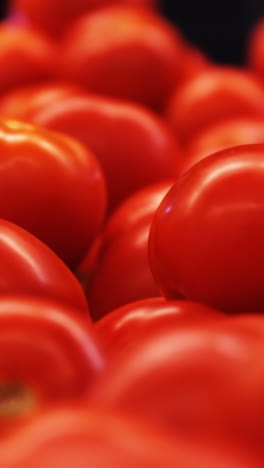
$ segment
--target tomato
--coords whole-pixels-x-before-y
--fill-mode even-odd
[[[0,94],[17,87],[45,80],[53,76],[57,52],[54,44],[44,37],[39,32],[14,24],[3,24],[0,27],[0,67],[1,71],[0,80]]]
[[[264,194],[263,190],[264,178],[264,144],[234,147],[215,154],[199,162],[181,177],[164,199],[156,213],[150,234],[150,255],[152,271],[165,296],[172,298],[180,292],[189,300],[200,302],[230,313],[259,312],[264,312],[264,281],[261,273],[264,267],[264,251],[263,247],[264,231]]]
[[[242,447],[207,447],[193,444],[190,440],[179,437],[175,440],[141,422],[112,411],[91,407],[86,408],[67,405],[61,408],[46,412],[30,420],[1,444],[0,451],[1,468],[56,468],[60,466],[64,468],[84,468],[89,466],[99,468],[136,468],[158,468],[162,467],[171,468],[179,467],[184,468],[260,468],[261,466],[252,454],[247,453]]]
[[[100,228],[104,217],[106,201],[104,178],[100,167],[92,152],[74,140],[62,135],[19,122],[8,120],[1,120],[0,128],[0,217],[15,223],[26,229],[44,242],[50,247],[71,267],[75,267],[86,253]]]
[[[189,138],[203,129],[212,124],[228,118],[244,115],[264,115],[264,92],[262,84],[258,79],[249,73],[241,70],[230,67],[209,67],[185,81],[182,85],[178,87],[172,96],[167,109],[167,117],[176,132],[183,142],[187,142]]]
[[[203,321],[220,319],[225,317],[223,314],[209,307],[185,301],[168,301],[163,298],[150,298],[128,304],[115,310],[104,317],[95,324],[96,329],[108,356],[111,353],[120,353],[127,348],[137,343],[138,339],[141,339],[148,335],[152,330],[161,329],[163,326],[173,328],[180,327],[184,324],[188,323],[196,325],[196,323]]]
[[[248,38],[247,45],[247,60],[249,67],[259,75],[263,80],[264,76],[264,18],[260,18],[257,22],[252,29]]]
[[[59,72],[60,76],[86,87],[89,91],[114,97],[136,101],[156,109],[162,109],[173,89],[180,70],[183,51],[183,42],[181,36],[175,28],[159,16],[145,10],[122,6],[115,6],[102,9],[87,15],[76,21],[69,29],[66,34],[62,45]]]
[[[108,407],[115,408],[170,429],[175,435],[179,432],[200,441],[207,442],[209,446],[218,439],[252,446],[263,433],[263,356],[263,336],[259,336],[254,330],[244,330],[225,321],[193,323],[172,327],[170,322],[166,328],[154,329],[139,339],[135,345],[116,355],[104,373],[97,381],[91,395],[91,402]]]
[[[31,295],[52,299],[83,310],[87,313],[88,308],[84,294],[78,282],[72,273],[58,257],[44,244],[32,235],[21,228],[4,220],[0,220],[0,255],[1,259],[0,268],[0,295]]]
[[[239,145],[257,143],[264,143],[264,117],[239,117],[222,121],[212,125],[202,131],[188,142],[186,149],[186,153],[183,165],[183,171],[185,171],[205,157],[223,149]]]
[[[97,375],[104,367],[104,360],[94,334],[91,322],[76,309],[72,309],[66,306],[51,302],[41,298],[13,296],[9,297],[1,296],[0,302],[0,427],[5,426],[9,419],[16,419],[37,410],[41,406],[53,402],[59,402],[87,396]]]
[[[83,14],[91,10],[99,8],[108,5],[122,3],[134,6],[143,7],[151,7],[155,5],[155,0],[67,0],[54,2],[53,0],[11,0],[11,11],[23,13],[32,26],[54,37],[60,36],[68,25],[74,20]]]
[[[176,83],[177,86],[180,82],[187,80],[191,77],[212,66],[213,66],[210,61],[208,57],[198,48],[191,44],[186,43],[185,45],[184,56],[182,61],[181,68],[179,75],[179,83],[177,82]]]
[[[84,143],[94,152],[102,166],[106,179],[109,198],[109,207],[111,211],[124,199],[137,190],[149,184],[168,178],[176,180],[181,168],[181,152],[173,133],[161,119],[149,111],[136,105],[98,96],[91,96],[78,94],[74,97],[62,97],[45,106],[40,105],[38,109],[29,109],[29,115],[19,116],[25,120],[29,119],[35,124],[68,134]]]

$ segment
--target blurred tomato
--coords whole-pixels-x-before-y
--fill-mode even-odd
[[[150,238],[150,255],[152,271],[160,287],[167,297],[173,298],[179,292],[190,300],[200,302],[230,313],[264,312],[264,278],[261,272],[264,268],[264,193],[263,189],[264,179],[264,144],[239,146],[224,150],[199,162],[181,177],[162,202],[154,218]]]
[[[10,297],[1,296],[0,301],[0,391],[1,398],[0,405],[0,428],[5,427],[9,422],[38,409],[49,402],[59,402],[85,396],[90,390],[96,375],[103,369],[104,362],[96,342],[92,325],[88,318],[75,309],[39,298],[14,296]]]
[[[106,201],[105,184],[101,169],[92,152],[74,140],[66,136],[20,122],[9,120],[1,120],[0,125],[0,217],[17,224],[29,231],[48,245],[71,267],[76,266],[88,250],[102,223],[104,217]]]
[[[193,76],[208,68],[213,66],[213,65],[203,51],[191,44],[186,43],[185,45],[184,54],[181,65],[181,68],[179,74],[179,79],[176,83],[177,86],[179,82],[183,82]]]
[[[81,18],[73,24],[66,34],[62,45],[60,65],[60,76],[84,86],[90,91],[100,94],[136,101],[156,109],[161,109],[172,91],[180,71],[183,51],[183,41],[180,34],[164,19],[150,11],[122,6],[116,6],[102,9]]]
[[[151,112],[137,105],[98,96],[81,95],[77,93],[75,97],[62,97],[47,105],[35,106],[19,118],[28,119],[40,126],[65,133],[80,140],[92,150],[100,162],[106,178],[109,198],[109,209],[113,210],[120,202],[138,189],[164,179],[176,180],[182,164],[179,146],[172,132],[162,120]],[[35,101],[39,100],[36,94]]]
[[[103,346],[106,350],[108,355],[114,353],[122,353],[127,347],[134,346],[140,338],[142,339],[154,330],[159,330],[163,327],[174,329],[186,324],[196,324],[200,322],[225,318],[225,316],[219,312],[206,306],[186,301],[168,301],[162,298],[150,298],[134,302],[119,308],[108,314],[97,322],[95,326]]]
[[[204,158],[218,151],[231,147],[239,145],[258,143],[264,143],[264,117],[253,117],[239,117],[225,120],[221,122],[214,124],[203,130],[191,139],[186,146],[185,157],[183,160],[183,171],[185,171]]]
[[[248,38],[247,45],[247,61],[250,68],[258,74],[259,74],[262,79],[264,79],[264,18],[261,18],[253,27]]]
[[[68,25],[77,18],[83,14],[89,11],[103,7],[108,5],[121,3],[121,4],[139,7],[151,7],[155,5],[155,0],[62,0],[55,1],[53,0],[11,0],[11,11],[12,11],[24,14],[30,24],[36,28],[52,36],[56,37],[60,36]]]
[[[3,24],[0,27],[0,94],[18,87],[45,80],[53,76],[57,54],[55,45],[37,31],[14,24]]]
[[[75,277],[59,258],[44,244],[32,235],[21,228],[4,220],[0,220],[0,295],[32,295],[52,299],[88,312],[88,308],[83,291]]]
[[[257,78],[245,71],[229,67],[209,67],[185,81],[182,85],[177,88],[168,105],[167,114],[167,118],[175,130],[177,136],[179,136],[183,142],[187,142],[190,137],[212,124],[236,116],[247,115],[264,115],[264,89],[261,82]]]

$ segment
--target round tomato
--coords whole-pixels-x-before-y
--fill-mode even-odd
[[[54,44],[44,37],[37,31],[14,24],[3,24],[0,27],[0,67],[1,71],[0,78],[0,94],[17,87],[40,81],[46,80],[54,75],[54,71],[57,53]]]
[[[133,345],[153,331],[162,327],[179,328],[184,324],[196,324],[203,321],[220,319],[225,317],[223,314],[209,307],[202,305],[185,301],[168,301],[163,298],[150,298],[128,304],[113,311],[97,322],[95,326],[102,343],[108,354],[111,353],[122,353],[124,349]]]
[[[40,105],[38,109],[29,110],[29,114],[25,113],[21,118],[30,120],[36,124],[57,131],[63,132],[79,140],[90,148],[98,158],[105,175],[108,189],[110,210],[117,206],[121,201],[140,188],[152,183],[168,178],[176,180],[182,164],[179,146],[172,132],[160,118],[149,111],[136,105],[98,96],[81,95],[77,93],[76,97],[67,97],[61,98],[45,106]]]
[[[264,115],[264,92],[262,84],[256,77],[245,71],[229,67],[209,67],[185,81],[182,85],[178,87],[172,96],[167,109],[167,118],[175,130],[177,136],[179,136],[183,142],[187,142],[189,138],[203,129],[212,124],[228,118],[244,115]]]
[[[183,41],[177,30],[159,16],[149,11],[123,6],[115,6],[102,9],[82,17],[73,24],[66,33],[62,46],[59,73],[62,78],[71,80],[86,87],[89,91],[114,97],[136,101],[156,109],[161,109],[170,95],[178,78],[181,67],[183,48]]]
[[[0,217],[17,224],[26,229],[44,242],[56,252],[65,262],[69,267],[75,267],[86,253],[101,226],[104,217],[106,201],[105,184],[100,166],[92,153],[78,142],[63,135],[12,120],[1,120],[0,125]]]
[[[52,299],[88,312],[88,306],[82,289],[75,277],[62,261],[45,245],[32,235],[21,228],[4,220],[0,220],[0,295],[12,294],[32,295]]]
[[[261,18],[254,26],[248,38],[247,45],[247,60],[248,64],[252,70],[258,73],[263,80],[264,76],[264,18]]]
[[[258,143],[264,143],[264,117],[255,117],[249,116],[247,117],[237,117],[232,119],[228,119],[210,126],[199,133],[190,140],[186,146],[185,157],[183,161],[183,173],[199,161],[212,154],[223,149],[239,145]]]
[[[104,367],[104,361],[94,335],[94,330],[89,319],[75,309],[39,298],[19,296],[8,297],[2,296],[0,301],[0,425],[4,428],[7,423],[32,412],[42,406],[52,402],[59,402],[87,396],[97,375]]]
[[[178,291],[190,300],[201,302],[230,313],[251,312],[264,312],[264,281],[262,273],[264,269],[264,193],[263,189],[264,179],[264,144],[234,147],[215,154],[199,162],[181,177],[162,202],[154,218],[150,239],[150,255],[152,271],[159,285],[167,297],[173,298]]]

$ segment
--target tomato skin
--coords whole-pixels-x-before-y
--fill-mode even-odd
[[[247,62],[250,68],[255,72],[263,79],[264,77],[264,47],[263,43],[264,33],[264,20],[262,17],[254,26],[248,38],[247,47]]]
[[[157,428],[150,427],[142,422],[115,412],[91,406],[87,408],[70,405],[46,412],[32,419],[25,424],[10,437],[5,439],[0,446],[0,460],[2,468],[55,468],[59,466],[66,468],[84,468],[88,466],[99,468],[134,468],[138,466],[142,468],[159,468],[163,466],[170,468],[177,466],[184,468],[257,468],[262,466],[253,455],[248,453],[241,447],[215,446],[209,447],[198,445],[194,445],[192,441],[179,436],[176,440],[163,433]]]
[[[188,142],[185,149],[185,156],[183,164],[183,173],[195,164],[206,157],[216,152],[235,146],[247,144],[264,143],[264,118],[248,116],[250,117],[239,117],[223,121],[212,125],[202,131]]]
[[[263,226],[264,202],[263,188],[264,178],[264,144],[233,147],[215,154],[199,162],[181,177],[164,199],[156,213],[150,235],[150,258],[152,271],[164,294],[171,299],[178,291],[190,300],[203,303],[232,314],[251,311],[264,312],[264,286],[261,272],[264,266],[263,241]]]
[[[134,346],[138,339],[142,339],[154,330],[159,330],[163,327],[169,327],[173,328],[180,327],[184,324],[196,324],[203,321],[223,319],[225,316],[219,312],[206,306],[185,301],[168,301],[163,298],[153,298],[145,299],[128,304],[113,311],[105,316],[96,323],[95,327],[108,356],[113,353],[121,353],[129,346]]]
[[[94,93],[138,102],[156,110],[161,110],[172,92],[180,72],[183,53],[183,42],[180,34],[168,22],[152,12],[140,9],[122,6],[112,6],[89,14],[76,21],[66,32],[62,47],[59,74],[62,78],[78,83]]]
[[[77,18],[85,13],[108,5],[122,3],[137,7],[153,7],[155,3],[155,0],[89,0],[89,2],[86,0],[66,0],[62,3],[51,0],[45,0],[45,2],[41,0],[11,0],[12,11],[23,13],[29,23],[34,27],[44,32],[53,37],[57,37],[61,35],[68,26],[70,24]]]
[[[1,366],[0,379],[0,384],[11,382],[17,382],[25,385],[36,393],[37,401],[37,407],[53,402],[60,402],[77,398],[86,397],[90,390],[96,377],[104,369],[104,359],[99,346],[90,320],[77,310],[64,305],[41,298],[18,296],[1,296],[0,301],[0,321],[1,325],[0,342],[0,362]],[[1,405],[0,423],[4,424]]]
[[[234,67],[209,67],[182,83],[182,86],[177,87],[168,104],[166,115],[168,120],[171,124],[180,140],[186,143],[188,139],[210,125],[225,119],[239,116],[250,115],[254,116],[259,115],[264,116],[264,92],[262,84],[253,74],[235,68]]]
[[[78,264],[87,251],[100,228],[104,218],[106,201],[105,184],[101,169],[93,154],[86,148],[76,141],[65,136],[17,121],[7,120],[1,120],[0,128],[0,217],[17,224],[29,231],[48,245],[72,268]]]
[[[46,106],[41,106],[29,115],[29,120],[38,125],[57,131],[65,133],[79,140],[90,148],[97,157],[103,169],[107,184],[109,200],[109,210],[111,211],[124,199],[140,188],[164,179],[171,179],[176,180],[181,168],[181,152],[177,140],[164,121],[153,113],[136,105],[98,96],[78,95],[74,97],[62,98]],[[22,119],[28,120],[27,112]]]
[[[0,93],[4,93],[17,87],[45,80],[51,78],[54,74],[57,53],[55,45],[38,32],[22,26],[3,23],[0,27],[0,67],[1,71],[0,84]]]
[[[23,229],[13,224],[0,219],[0,255],[1,259],[0,268],[0,295],[14,294],[31,295],[55,300],[65,304],[82,310],[88,313],[88,306],[83,291],[75,277],[62,261],[44,244],[32,235]]]

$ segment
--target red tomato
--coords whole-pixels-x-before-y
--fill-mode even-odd
[[[1,72],[0,79],[0,94],[17,87],[47,79],[54,75],[56,55],[55,45],[36,31],[16,25],[8,24],[2,24],[0,27],[0,68]]]
[[[60,36],[68,25],[74,20],[83,14],[91,10],[103,7],[108,5],[121,3],[139,7],[152,7],[156,3],[155,0],[65,0],[61,1],[47,0],[11,0],[12,11],[23,13],[32,26],[33,26],[52,36]]]
[[[22,226],[44,242],[50,247],[71,267],[76,266],[85,254],[101,226],[104,217],[106,201],[105,185],[101,169],[93,154],[86,148],[68,137],[16,121],[1,120],[0,128],[0,217]]]
[[[65,265],[49,248],[36,238],[21,228],[4,220],[0,220],[0,295],[16,295],[20,294],[25,295],[32,295],[52,299],[83,310],[87,313],[88,308],[83,291],[75,277]]]
[[[153,330],[131,347],[113,359],[103,375],[99,378],[92,391],[91,401],[106,407],[119,409],[129,414],[134,414],[173,430],[202,441],[207,441],[209,446],[214,441],[219,439],[251,445],[257,436],[262,436],[263,432],[263,338],[252,330],[244,330],[226,321],[210,323],[193,324],[172,328],[169,323],[167,329]]]
[[[173,133],[161,119],[149,111],[136,105],[102,97],[77,94],[75,97],[65,97],[57,100],[45,106],[40,105],[38,109],[29,109],[29,115],[24,114],[23,119],[28,119],[36,124],[58,131],[63,132],[85,143],[96,155],[104,171],[108,187],[109,199],[109,206],[111,210],[132,193],[146,185],[168,178],[176,180],[182,164],[180,150]]]
[[[188,142],[186,149],[186,153],[183,165],[183,172],[184,172],[205,157],[223,149],[239,145],[258,143],[264,143],[264,117],[239,117],[223,121],[212,125],[202,131]]]
[[[173,298],[180,291],[187,299],[207,304],[230,313],[250,312],[264,312],[264,278],[261,272],[264,268],[264,146],[260,144],[240,146],[225,150],[202,160],[181,177],[162,202],[154,218],[150,239],[150,255],[152,271],[160,287],[167,297]]]
[[[67,33],[62,45],[61,58],[59,66],[60,76],[82,85],[90,91],[100,94],[136,101],[157,109],[162,109],[172,91],[180,70],[183,51],[183,42],[179,33],[164,19],[150,11],[122,6],[116,6],[102,9],[83,17],[74,23]]]
[[[108,354],[111,353],[122,353],[124,349],[133,345],[146,336],[153,330],[161,329],[161,327],[166,327],[175,328],[180,327],[184,324],[191,324],[203,321],[220,319],[226,317],[218,311],[206,306],[186,301],[168,301],[162,298],[151,298],[131,303],[119,308],[108,314],[96,323],[96,328],[102,343]]]
[[[38,298],[28,297],[9,297],[1,296],[0,301],[0,391],[1,398],[0,411],[0,427],[5,426],[10,418],[17,418],[33,411],[50,402],[57,402],[87,396],[97,375],[104,368],[104,361],[97,344],[91,322],[83,315],[78,313],[77,309],[71,309],[63,305]]]
[[[192,77],[177,88],[168,105],[167,116],[176,133],[184,143],[192,136],[213,123],[229,118],[244,115],[264,115],[264,92],[262,84],[257,78],[245,71],[229,67],[210,67]]]
[[[179,82],[182,81],[182,82],[210,67],[213,66],[209,60],[203,52],[196,47],[191,44],[187,43],[185,46],[184,55],[181,66],[181,69],[179,75]]]
[[[247,60],[248,64],[253,70],[258,73],[263,80],[264,76],[264,18],[261,18],[254,26],[252,30],[248,39],[247,49]]]
[[[27,422],[13,435],[2,442],[0,449],[0,456],[1,468],[55,468],[59,467],[68,468],[84,468],[88,467],[105,468],[159,468],[163,467],[170,468],[230,468],[261,468],[261,464],[240,447],[207,447],[193,444],[190,440],[179,437],[175,440],[167,436],[160,431],[133,419],[125,417],[115,412],[91,407],[87,408],[67,406],[44,413]]]

